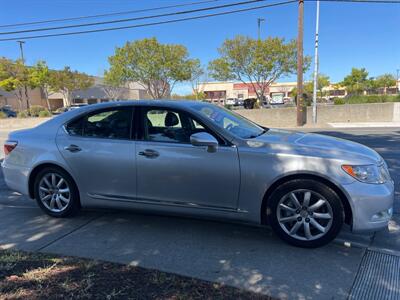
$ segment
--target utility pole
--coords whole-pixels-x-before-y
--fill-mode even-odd
[[[319,64],[318,56],[319,36],[319,16],[320,2],[319,0],[317,1],[316,16],[316,26],[315,41],[314,72],[314,79],[313,77],[314,82],[313,87],[313,108],[312,113],[313,123],[316,124],[317,122],[317,84],[318,80]]]
[[[265,19],[263,18],[259,18],[257,19],[258,29],[258,40],[260,40],[261,36],[261,22],[265,21]]]
[[[23,41],[20,40],[16,42],[19,43],[20,51],[21,59],[24,64],[24,55],[23,48],[23,44],[25,44],[25,41]]]
[[[26,84],[26,80],[25,79],[24,87],[24,91],[25,95],[26,105],[28,113],[29,116],[30,114],[30,106],[28,92],[28,88]],[[23,66],[25,67],[25,61],[24,57],[23,46],[25,43],[25,41],[18,40],[17,43],[19,43],[20,50],[20,54]]]
[[[304,0],[299,0],[298,13],[298,27],[297,50],[297,126],[303,126],[306,122],[306,107],[304,106],[303,95],[303,29],[304,7]]]

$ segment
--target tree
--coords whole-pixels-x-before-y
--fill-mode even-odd
[[[233,80],[245,83],[250,83],[256,94],[258,99],[264,99],[269,86],[280,77],[295,73],[297,69],[297,48],[295,39],[286,43],[284,39],[278,38],[268,38],[264,40],[256,40],[249,37],[241,36],[237,36],[232,39],[226,39],[221,47],[218,49],[220,57],[210,62],[209,67],[210,74],[214,79],[222,81]],[[304,60],[304,71],[308,69],[311,59],[307,55]]]
[[[368,73],[365,68],[358,69],[356,68],[352,68],[351,73],[345,77],[341,85],[344,86],[349,94],[360,94],[367,90],[370,85],[370,81],[368,78]]]
[[[204,87],[205,86],[200,83],[206,81],[206,79],[207,75],[205,70],[201,65],[199,60],[198,59],[194,59],[191,68],[191,76],[189,80],[190,81],[195,101],[196,100],[202,100],[204,97]]]
[[[114,72],[110,72],[106,71],[104,73],[104,84],[102,88],[105,93],[109,99],[114,100],[118,100],[122,95],[122,87],[124,83],[121,76],[116,76],[118,75]]]
[[[49,97],[53,92],[51,89],[52,81],[54,78],[54,71],[50,71],[45,61],[38,61],[34,66],[29,69],[29,84],[31,88],[36,88],[36,87],[40,88],[46,100],[47,107],[50,112],[51,106],[49,101]]]
[[[382,74],[384,75],[378,76],[375,80],[375,87],[379,88],[383,88],[385,95],[388,88],[396,85],[396,78],[391,74]]]
[[[330,86],[330,80],[329,76],[322,74],[318,74],[317,87],[317,91],[319,91],[321,97],[325,96],[325,94],[323,90],[326,87]]]
[[[116,48],[114,55],[109,57],[110,68],[108,72],[110,76],[114,76],[124,82],[131,81],[137,82],[145,88],[150,96],[154,99],[160,99],[169,95],[175,83],[189,80],[191,77],[191,68],[194,64],[193,60],[189,59],[187,50],[183,45],[169,44],[160,44],[155,37],[150,39],[145,39],[132,42],[127,42],[122,48]]]
[[[70,106],[72,102],[72,92],[78,90],[84,90],[90,88],[94,83],[94,79],[90,76],[84,73],[81,73],[77,71],[72,71],[67,65],[63,70],[59,71],[55,71],[52,75],[52,79],[50,83],[50,89],[54,91],[58,91],[62,93],[63,97],[64,106]]]
[[[171,95],[171,99],[176,100],[197,100],[195,101],[201,100],[201,101],[205,100],[205,94],[202,92],[201,92],[197,94],[192,94],[182,95],[174,93]]]
[[[27,93],[24,93],[25,87],[29,85],[29,71],[28,69],[21,60],[12,61],[12,60],[5,58],[0,58],[0,88],[8,92],[12,92],[18,100],[19,104],[19,109],[22,110],[23,108],[23,102],[25,99],[27,108],[29,108],[29,99]]]

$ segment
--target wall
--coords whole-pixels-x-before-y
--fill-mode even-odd
[[[324,126],[328,123],[343,122],[388,122],[400,120],[400,103],[377,103],[375,104],[362,104],[342,105],[318,106],[318,125]],[[286,127],[296,127],[296,107],[291,107],[289,108],[255,109],[253,110],[237,110],[237,112],[261,125],[267,126]],[[308,106],[307,113],[307,118],[309,125],[312,121],[312,108]]]
[[[0,106],[6,105],[10,105],[14,110],[20,110],[20,105],[21,105],[17,97],[11,92],[9,92],[1,91],[2,96],[0,98]],[[37,88],[32,90],[28,88],[28,94],[30,101],[30,105],[38,105],[42,106],[47,107],[46,101],[42,95],[41,90]],[[26,100],[24,99],[22,103],[22,110],[26,109]]]

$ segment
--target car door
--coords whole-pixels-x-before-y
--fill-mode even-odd
[[[104,200],[133,200],[136,196],[136,188],[135,143],[132,138],[133,111],[133,107],[114,107],[95,111],[71,121],[64,126],[64,130],[60,130],[57,137],[57,145],[62,155],[71,169],[79,187],[81,192],[93,198]]]
[[[169,205],[186,205],[192,207],[235,209],[237,204],[240,180],[239,161],[236,147],[224,144],[218,136],[220,144],[216,152],[212,153],[208,152],[205,147],[193,146],[190,142],[190,134],[204,131],[214,134],[200,122],[187,112],[164,108],[142,107],[140,116],[141,126],[139,126],[141,135],[136,145],[137,163],[137,183],[138,199]]]

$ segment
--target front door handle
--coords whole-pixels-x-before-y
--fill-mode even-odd
[[[138,154],[142,156],[144,156],[148,158],[154,158],[159,156],[159,153],[157,151],[149,149],[147,149],[143,151],[140,151]]]
[[[70,145],[63,148],[66,150],[72,152],[77,152],[81,151],[81,148],[79,146],[75,145],[71,144],[73,145]]]

